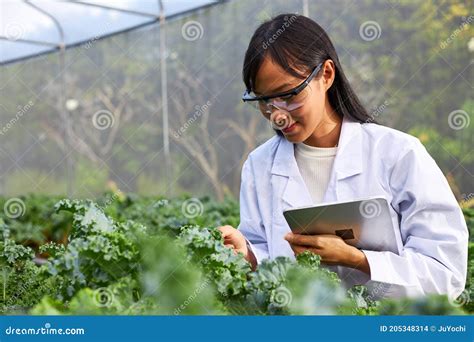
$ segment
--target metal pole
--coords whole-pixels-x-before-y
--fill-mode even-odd
[[[64,93],[65,87],[65,50],[66,48],[64,36],[64,32],[61,25],[57,19],[52,15],[36,5],[26,0],[25,3],[41,13],[51,19],[58,31],[60,36],[59,51],[59,67],[60,79],[59,96],[61,116],[63,117],[64,131],[64,136],[66,155],[65,153],[66,168],[67,196],[71,197],[73,193],[72,184],[74,176],[73,162],[71,154],[72,150],[71,136],[72,128],[69,112],[66,110],[66,106]]]
[[[166,22],[163,4],[162,0],[159,0],[159,34],[160,57],[161,85],[162,109],[163,135],[163,145],[165,156],[165,169],[166,183],[169,187],[167,192],[171,192],[171,184],[170,180],[171,170],[170,151],[169,142],[169,126],[168,111],[167,78],[166,51],[166,35],[165,24]]]
[[[308,0],[303,0],[303,15],[307,17],[309,17],[309,5]]]
[[[14,41],[20,43],[24,43],[37,45],[46,46],[50,46],[56,48],[58,48],[58,44],[56,43],[38,40],[25,39],[21,38],[18,38],[14,40]],[[0,40],[12,41],[12,40],[7,37],[3,36],[0,36]]]
[[[70,112],[66,108],[66,104],[64,92],[65,92],[65,46],[64,42],[60,45],[59,55],[60,71],[61,75],[60,80],[61,86],[60,93],[61,109],[63,114],[65,127],[65,131],[66,153],[65,157],[66,165],[67,189],[66,189],[68,198],[72,196],[74,191],[73,186],[75,175],[72,154],[73,150],[71,138],[72,134],[72,125],[71,121]]]

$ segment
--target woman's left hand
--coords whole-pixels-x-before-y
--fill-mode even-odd
[[[305,235],[289,233],[284,237],[289,243],[296,255],[308,250],[316,254],[321,256],[321,262],[330,265],[342,265],[360,270],[370,275],[370,267],[367,259],[364,253],[355,247],[347,244],[340,236],[326,234],[320,235]]]

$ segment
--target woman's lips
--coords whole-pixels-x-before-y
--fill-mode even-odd
[[[290,133],[291,132],[295,129],[297,123],[295,122],[294,122],[286,128],[281,131],[286,134],[286,133]]]

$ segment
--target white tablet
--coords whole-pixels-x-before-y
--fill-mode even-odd
[[[284,216],[289,226],[294,233],[299,234],[313,235],[322,234],[333,234],[341,237],[347,243],[361,249],[379,251],[390,251],[399,254],[399,250],[398,246],[402,246],[399,234],[393,225],[387,201],[383,198],[376,197],[367,199],[347,202],[329,203],[309,207],[299,208],[284,211]]]

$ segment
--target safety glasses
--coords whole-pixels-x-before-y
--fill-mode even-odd
[[[315,67],[307,78],[299,85],[287,91],[271,95],[266,95],[258,96],[249,89],[246,90],[242,98],[243,101],[252,105],[262,111],[266,111],[268,107],[272,105],[290,111],[300,108],[304,103],[311,91],[311,87],[307,87],[311,80],[318,74],[323,64],[322,62]]]

